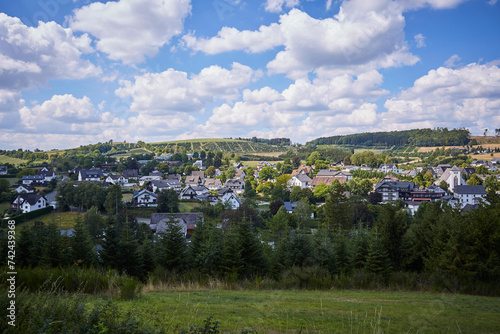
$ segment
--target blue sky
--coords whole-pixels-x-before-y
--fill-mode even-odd
[[[299,143],[322,136],[373,131],[387,131],[429,127],[467,128],[474,134],[493,133],[500,125],[500,4],[495,0],[347,0],[343,1],[323,0],[127,0],[94,2],[87,0],[20,0],[0,3],[0,149],[68,148],[102,141],[152,142],[205,137],[287,137]]]

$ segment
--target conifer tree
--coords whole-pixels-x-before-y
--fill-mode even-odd
[[[138,246],[135,235],[131,228],[125,224],[122,228],[120,240],[119,245],[119,260],[118,260],[121,272],[126,274],[132,276],[140,277],[142,264]]]
[[[365,229],[358,229],[353,239],[352,260],[352,266],[355,268],[363,268],[366,264],[366,260],[368,253],[369,242],[368,241],[368,231]]]
[[[337,273],[339,270],[338,264],[332,240],[331,239],[326,230],[322,229],[316,233],[313,238],[313,244],[315,252],[316,263],[322,267],[328,270],[329,273]]]
[[[237,235],[237,240],[241,256],[241,260],[243,264],[242,273],[244,277],[250,277],[256,274],[263,273],[266,267],[262,245],[254,233],[252,223],[244,221],[238,225],[236,229]]]
[[[41,263],[47,266],[52,267],[56,267],[65,264],[63,260],[62,248],[63,246],[61,234],[58,228],[56,223],[50,223],[46,228],[46,236],[45,245],[41,261]]]
[[[370,272],[381,274],[386,274],[390,272],[392,268],[391,263],[388,252],[384,247],[382,240],[376,228],[371,231],[370,235],[368,251],[366,262],[366,269]]]
[[[339,233],[334,236],[334,248],[335,254],[337,261],[339,270],[343,272],[349,272],[351,268],[350,257],[350,253],[347,244],[346,238],[343,234]]]
[[[81,266],[89,266],[93,264],[95,259],[91,238],[80,217],[78,217],[74,229],[74,235],[70,238],[71,254],[72,262]]]
[[[119,269],[120,267],[119,259],[120,255],[120,236],[117,225],[112,219],[108,219],[108,226],[105,231],[105,235],[103,239],[102,248],[100,255],[100,259],[103,266],[108,268],[115,269]]]
[[[179,272],[185,270],[187,263],[187,245],[185,236],[182,232],[181,226],[172,219],[167,225],[166,232],[159,237],[157,253],[157,264],[171,271],[175,271]]]

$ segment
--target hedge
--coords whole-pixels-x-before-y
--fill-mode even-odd
[[[52,212],[53,211],[53,207],[51,206],[47,206],[47,207],[37,210],[21,214],[17,216],[13,217],[12,217],[8,220],[14,220],[16,221],[16,225],[22,222],[24,222],[41,216]]]

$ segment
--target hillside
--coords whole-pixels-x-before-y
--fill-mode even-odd
[[[469,135],[469,131],[465,129],[457,129],[449,130],[446,128],[439,128],[437,129],[417,129],[401,131],[384,132],[364,133],[347,135],[343,135],[327,137],[321,137],[306,143],[307,146],[328,145],[343,145],[362,146],[366,147],[375,146],[389,147],[394,146],[421,146],[466,145],[470,140]]]
[[[174,141],[158,143],[147,144],[154,148],[169,151],[173,148],[175,150],[180,147],[184,147],[187,152],[197,152],[204,150],[215,152],[220,151],[228,153],[249,154],[276,152],[286,152],[289,147],[283,146],[271,145],[266,143],[258,142],[253,142],[248,140],[234,139],[221,139],[214,138],[210,139],[198,139]]]

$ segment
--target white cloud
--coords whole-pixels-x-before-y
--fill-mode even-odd
[[[248,30],[240,31],[235,28],[224,27],[218,32],[217,36],[208,39],[204,38],[196,38],[193,34],[183,35],[183,45],[195,51],[200,51],[212,55],[230,51],[241,50],[251,53],[257,53],[273,49],[277,46],[283,45],[284,41],[279,25],[275,23],[268,26],[262,26],[256,31],[250,31]]]
[[[71,29],[63,28],[54,22],[39,22],[38,27],[29,27],[23,24],[18,18],[10,17],[0,12],[0,89],[21,90],[44,84],[51,79],[81,79],[100,75],[102,71],[88,60],[81,59],[83,55],[93,52],[90,39],[86,34],[76,38]]]
[[[490,0],[486,3],[489,5],[493,6],[499,1],[497,0]]]
[[[284,98],[279,92],[267,86],[257,90],[257,89],[252,91],[246,88],[243,92],[243,101],[253,104],[268,103],[284,100]]]
[[[413,86],[403,92],[398,96],[386,101],[385,106],[388,111],[382,114],[383,124],[395,127],[409,127],[421,124],[430,127],[463,127],[470,128],[472,133],[478,133],[482,128],[498,124],[497,116],[500,112],[500,67],[491,64],[481,65],[474,63],[461,68],[453,69],[441,67],[435,70],[430,70],[428,74],[416,80]]]
[[[135,82],[125,81],[120,82],[122,87],[114,91],[118,97],[132,97],[131,111],[153,115],[168,115],[180,112],[202,112],[208,103],[220,99],[233,100],[239,95],[239,90],[243,88],[262,75],[260,71],[253,71],[250,67],[237,63],[233,63],[231,70],[225,69],[215,65],[204,69],[189,78],[187,73],[170,69],[161,73],[148,73],[135,77]]]
[[[105,128],[111,128],[125,125],[126,121],[114,117],[109,112],[101,114],[97,112],[89,98],[85,96],[81,99],[77,98],[70,94],[64,95],[54,95],[51,99],[44,102],[31,108],[25,106],[19,109],[19,114],[21,119],[21,123],[24,129],[17,129],[21,132],[55,134],[67,134],[71,133],[78,134],[99,134]]]
[[[3,132],[6,129],[12,129],[13,125],[19,123],[20,119],[17,110],[24,106],[25,101],[21,99],[21,94],[19,93],[0,89],[0,128]]]
[[[331,7],[332,3],[332,0],[327,0],[326,5],[326,10],[329,11]]]
[[[425,36],[419,33],[420,34],[415,35],[414,38],[417,48],[421,48],[426,46],[425,40]]]
[[[70,26],[75,30],[87,32],[98,38],[97,49],[109,55],[111,60],[120,60],[126,64],[142,63],[146,56],[152,57],[158,53],[160,47],[168,43],[172,37],[180,34],[183,29],[183,21],[190,12],[191,8],[190,0],[121,0],[119,1],[110,1],[106,3],[95,2],[89,5],[76,10],[70,20]]]
[[[300,1],[298,0],[266,0],[265,10],[271,12],[279,13],[283,10],[283,6],[285,6],[289,8],[294,7],[298,5]]]
[[[445,61],[444,65],[446,66],[444,67],[453,68],[459,66],[458,62],[461,60],[461,57],[457,56],[459,55],[453,54],[449,59]]]

